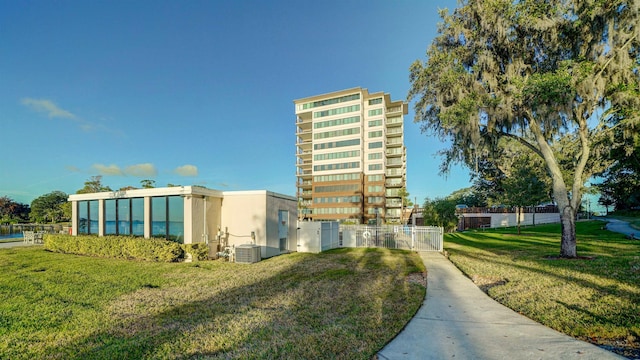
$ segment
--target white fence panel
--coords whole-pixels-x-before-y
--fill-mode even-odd
[[[380,226],[356,225],[340,226],[343,247],[379,247],[411,250],[418,251],[443,251],[443,228],[439,227],[422,227],[394,225]]]

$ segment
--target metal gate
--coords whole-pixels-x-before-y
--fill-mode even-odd
[[[340,231],[345,246],[362,247],[379,247],[399,249],[404,249],[416,251],[443,251],[443,227],[437,227],[413,226],[391,225],[382,226],[350,225],[344,226],[340,225]],[[347,241],[350,239],[355,241]]]

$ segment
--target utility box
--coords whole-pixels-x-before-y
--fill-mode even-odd
[[[331,249],[341,247],[339,239],[339,222],[324,222],[298,221],[298,243],[297,247],[299,252],[319,253]]]
[[[235,247],[235,263],[255,263],[261,261],[261,250],[259,245],[251,244],[243,244]]]

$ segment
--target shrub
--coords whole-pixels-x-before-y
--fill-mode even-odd
[[[181,246],[177,243],[159,239],[146,239],[138,237],[126,236],[107,236],[101,237],[89,235],[80,235],[76,236],[59,234],[47,234],[44,238],[44,248],[48,251],[92,256],[131,259],[162,262],[172,262],[177,261],[184,256],[184,251]]]
[[[184,252],[192,254],[193,260],[199,260],[197,261],[207,260],[209,257],[209,248],[207,244],[201,243],[197,243],[193,244],[185,244],[181,245]]]

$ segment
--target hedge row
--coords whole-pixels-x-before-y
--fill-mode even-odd
[[[184,258],[186,252],[191,253],[194,260],[204,260],[208,258],[208,247],[204,244],[182,244],[160,239],[149,239],[127,236],[106,236],[102,237],[85,235],[76,236],[57,234],[47,234],[44,238],[44,248],[49,251],[93,256],[164,262],[174,262]]]
[[[207,260],[209,257],[209,248],[206,244],[200,243],[194,244],[185,244],[181,245],[185,253],[190,253],[192,256],[192,260],[199,260],[197,261]]]

